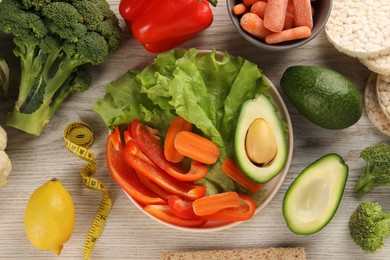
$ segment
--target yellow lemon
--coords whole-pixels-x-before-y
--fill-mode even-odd
[[[51,179],[33,192],[27,204],[25,214],[24,222],[27,235],[31,243],[37,248],[43,250],[51,250],[57,254],[60,254],[63,247],[63,244],[69,240],[73,232],[75,220],[75,213],[73,201],[70,194],[58,179]]]

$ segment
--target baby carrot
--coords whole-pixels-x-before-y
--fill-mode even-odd
[[[175,149],[174,144],[175,138],[178,132],[183,131],[191,131],[192,129],[192,124],[187,121],[180,116],[178,116],[173,119],[168,129],[164,143],[164,155],[165,157],[168,161],[176,163],[181,161],[184,159],[184,155],[181,154]]]
[[[240,3],[241,4],[237,4],[233,7],[232,12],[233,10],[233,14],[237,15],[241,15],[245,13],[247,10],[246,6],[244,4]]]
[[[260,0],[242,0],[242,2],[244,5],[248,7],[255,3],[256,2]]]
[[[224,192],[218,194],[204,197],[194,200],[192,204],[193,209],[195,214],[199,216],[201,216],[210,215],[219,211],[226,208],[234,207],[238,207],[240,204],[240,199],[238,193],[234,192]]]
[[[267,3],[263,1],[257,1],[251,6],[250,11],[250,12],[255,14],[259,16],[259,17],[263,19],[264,18],[264,14]]]
[[[299,39],[306,38],[310,37],[311,33],[311,29],[309,27],[305,26],[301,26],[299,27],[291,28],[278,33],[273,33],[266,36],[265,41],[266,43],[270,44],[274,44],[286,41],[294,40]]]
[[[270,34],[272,32],[265,28],[263,24],[263,20],[260,17],[253,13],[248,12],[243,15],[240,20],[240,24],[243,30],[244,30],[255,37],[260,39],[264,39],[266,35]]]
[[[294,5],[293,0],[288,0],[287,12],[288,12],[293,15],[294,15]]]
[[[313,20],[312,15],[311,4],[310,0],[293,0],[294,7],[295,25],[295,26],[299,27],[300,26],[306,26],[310,28],[311,30],[313,27]]]
[[[216,162],[218,158],[219,154],[219,148],[211,141],[201,136],[191,132],[187,131],[180,131],[176,136],[174,143],[175,148],[179,153],[192,159],[199,162],[207,164],[212,164]]]
[[[242,172],[234,161],[233,159],[227,158],[224,162],[222,166],[222,169],[224,172],[226,174],[235,181],[245,188],[252,192],[256,192],[261,188],[261,184],[255,183],[248,179]]]
[[[276,32],[280,32],[282,31],[284,26],[285,16],[287,10],[288,0],[268,0],[264,15],[264,27],[271,31]]]
[[[295,19],[294,15],[290,14],[292,13],[286,12],[285,22],[284,24],[284,28],[283,28],[284,30],[292,28],[295,26]]]

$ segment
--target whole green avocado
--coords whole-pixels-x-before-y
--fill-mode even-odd
[[[312,66],[292,66],[287,68],[282,77],[280,83],[281,87],[291,102],[303,116],[313,123],[321,127],[328,129],[344,129],[356,123],[360,118],[362,114],[363,108],[361,97],[356,87],[348,78],[333,70],[324,67]]]

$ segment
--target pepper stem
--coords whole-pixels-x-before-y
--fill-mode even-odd
[[[207,0],[212,6],[216,7],[218,2],[218,0]],[[201,0],[198,0],[199,3]]]

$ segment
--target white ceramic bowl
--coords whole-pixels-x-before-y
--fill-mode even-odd
[[[288,149],[287,159],[284,167],[280,173],[270,181],[262,186],[262,190],[265,190],[265,194],[262,198],[260,204],[257,208],[255,212],[255,216],[264,209],[267,205],[273,198],[279,189],[283,182],[289,169],[292,157],[293,151],[293,131],[290,117],[286,106],[284,102],[277,89],[267,77],[265,77],[271,86],[266,93],[271,99],[273,103],[278,109],[280,117],[287,123],[288,127],[288,135],[287,139]],[[164,222],[143,210],[142,206],[126,193],[129,198],[134,204],[138,208],[149,217],[162,224],[166,226],[174,228],[179,230],[193,232],[209,232],[223,230],[237,225],[242,222],[219,222],[209,221],[204,225],[200,227],[183,227]],[[223,54],[216,52],[220,55]],[[206,51],[200,51],[203,52],[208,52]]]

